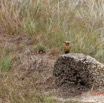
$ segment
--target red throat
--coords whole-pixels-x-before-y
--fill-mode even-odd
[[[66,43],[65,46],[70,46],[70,44]]]

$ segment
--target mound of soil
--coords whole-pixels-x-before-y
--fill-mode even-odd
[[[100,63],[96,60],[93,58],[89,56],[87,56],[83,54],[69,53],[71,54],[66,54],[59,57],[56,61],[54,65],[53,75],[55,80],[55,85],[58,87],[63,88],[61,89],[67,92],[73,96],[78,95],[76,94],[81,94],[81,93],[86,91],[92,88],[94,89],[102,87],[104,87],[104,65]]]

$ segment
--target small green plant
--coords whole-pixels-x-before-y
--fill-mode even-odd
[[[36,49],[37,53],[45,53],[46,52],[46,48],[45,45],[42,44],[38,44],[35,49]]]
[[[11,60],[9,56],[8,55],[3,58],[0,58],[0,70],[3,71],[8,71],[11,67]]]

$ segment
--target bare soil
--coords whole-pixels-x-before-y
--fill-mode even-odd
[[[19,79],[20,80],[24,80],[27,78],[31,78],[31,75],[34,75],[34,73],[38,73],[38,75],[37,79],[35,83],[40,90],[44,92],[45,95],[51,95],[52,98],[63,101],[63,102],[66,100],[78,100],[87,103],[104,103],[104,94],[102,93],[97,95],[93,95],[97,93],[99,92],[97,91],[104,92],[104,89],[96,90],[96,92],[92,90],[88,90],[87,88],[82,87],[78,87],[74,86],[70,87],[68,85],[64,85],[60,87],[57,87],[55,84],[54,78],[53,75],[53,69],[54,63],[56,60],[59,54],[57,56],[57,53],[53,56],[50,50],[45,53],[41,54],[38,54],[34,48],[33,48],[36,44],[36,42],[28,37],[24,35],[24,36],[19,35],[17,36],[9,36],[4,33],[1,33],[0,31],[0,46],[5,49],[7,49],[8,48],[10,52],[11,58],[13,62],[13,66],[12,66],[13,72],[13,73],[18,75],[16,75]],[[17,70],[14,70],[13,68],[17,68]]]

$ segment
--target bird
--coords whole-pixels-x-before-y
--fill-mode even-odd
[[[68,41],[64,41],[66,42],[62,42],[65,44],[64,51],[65,54],[70,53],[71,45],[70,47],[70,42]]]

